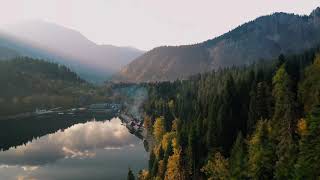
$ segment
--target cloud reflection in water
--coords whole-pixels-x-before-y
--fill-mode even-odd
[[[120,119],[116,118],[111,120],[102,122],[98,121],[93,121],[82,124],[76,124],[67,129],[51,134],[45,136],[21,146],[16,147],[0,153],[0,162],[1,166],[18,165],[22,167],[34,167],[55,161],[64,158],[90,158],[95,156],[94,149],[116,150],[120,150],[123,148],[129,148],[140,142],[136,137],[129,133],[126,127],[122,125]]]

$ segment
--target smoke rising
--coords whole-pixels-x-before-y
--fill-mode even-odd
[[[142,110],[143,112],[142,106],[144,102],[148,99],[148,92],[146,88],[142,86],[138,85],[134,85],[122,89],[122,90],[126,95],[128,98],[127,97],[127,102],[125,102],[126,109],[128,114],[132,116],[134,118],[141,120],[142,118]]]

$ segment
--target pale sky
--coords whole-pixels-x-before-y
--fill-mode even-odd
[[[308,14],[320,4],[320,0],[214,0],[0,0],[0,25],[9,24],[19,21],[38,19],[46,20],[61,25],[74,29],[80,32],[89,39],[99,44],[110,44],[120,46],[132,46],[144,50],[148,50],[161,45],[174,45],[191,44],[211,39],[224,33],[246,22],[254,19],[259,16],[273,13],[274,12],[285,12],[299,14]]]

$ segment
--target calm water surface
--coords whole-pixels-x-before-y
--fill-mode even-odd
[[[0,180],[16,180],[33,179],[46,180],[57,179],[61,180],[84,179],[103,179],[107,180],[126,179],[126,175],[130,166],[136,173],[139,170],[147,167],[148,155],[145,150],[141,140],[129,132],[127,128],[122,124],[120,118],[113,118],[110,120],[81,122],[83,123],[76,123],[67,128],[39,137],[34,137],[29,141],[0,152]]]

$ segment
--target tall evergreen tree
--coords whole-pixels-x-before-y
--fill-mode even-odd
[[[153,132],[155,139],[158,143],[161,142],[162,138],[162,137],[165,133],[165,122],[164,117],[158,117],[160,118],[156,118],[153,128]]]
[[[320,178],[320,170],[319,172],[320,166],[320,105],[317,105],[314,109],[308,116],[306,119],[302,119],[302,124],[303,132],[299,135],[301,135],[301,139],[299,143],[299,150],[300,150],[297,162],[295,166],[295,179],[315,179]]]
[[[294,113],[295,103],[293,98],[293,94],[291,90],[291,81],[289,76],[285,69],[285,65],[282,65],[277,71],[273,79],[273,94],[275,101],[275,108],[273,117],[272,121],[273,125],[273,134],[277,145],[276,147],[277,163],[276,161],[275,178],[278,179],[282,179],[292,177],[293,173],[293,168],[295,161],[295,144],[293,138],[295,111]]]
[[[251,99],[250,97],[249,114],[248,121],[247,125],[250,133],[254,128],[254,126],[258,120],[269,119],[272,114],[272,103],[270,89],[266,82],[259,82],[252,90],[250,94]]]
[[[153,150],[150,151],[149,162],[149,166],[148,164],[150,175],[153,176],[155,175],[157,171],[157,167],[153,167],[156,166],[155,164],[157,164],[156,160],[157,162],[157,160],[155,155],[153,151]]]
[[[129,168],[127,178],[127,180],[135,180],[135,177],[131,169],[132,168]]]
[[[249,177],[255,180],[265,179],[265,180],[269,179],[273,179],[274,165],[275,158],[274,151],[274,145],[271,139],[270,130],[271,130],[269,122],[264,120],[261,120],[257,122],[256,128],[248,143],[248,173]]]
[[[271,92],[270,94],[271,89],[269,87],[266,82],[259,82],[257,85],[257,115],[258,119],[268,119],[272,118],[270,117],[272,113],[271,108]]]
[[[229,162],[230,166],[230,169],[231,179],[246,179],[247,175],[247,156],[244,141],[241,131],[238,135],[234,145],[231,151]]]
[[[309,112],[315,105],[320,104],[320,54],[317,54],[317,55],[313,63],[313,64],[306,68],[303,81],[300,83],[299,90],[299,96],[304,105],[304,111]]]
[[[168,159],[167,168],[164,180],[185,180],[184,171],[181,164],[182,160],[182,156],[181,152],[182,152],[181,148],[177,143],[176,139],[175,137],[172,141],[173,149],[173,153]]]

